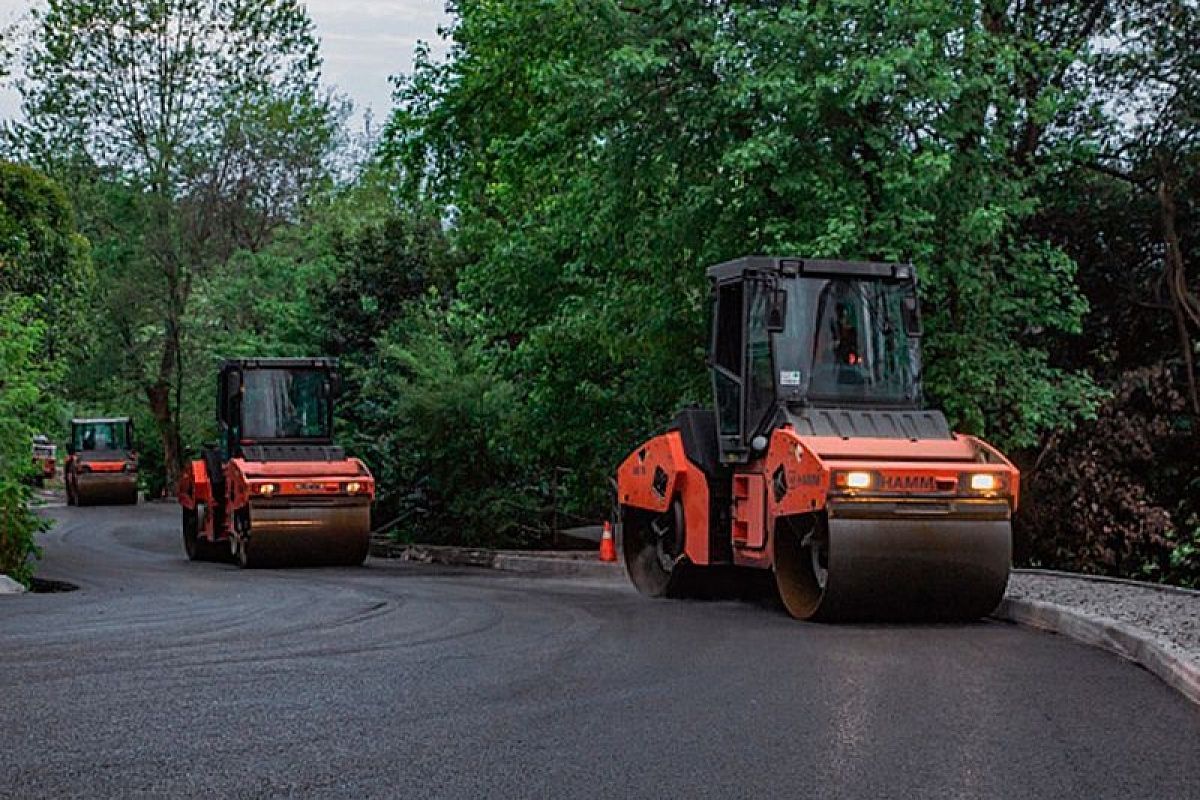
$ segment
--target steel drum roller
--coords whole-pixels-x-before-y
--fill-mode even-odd
[[[133,504],[137,502],[137,474],[121,472],[112,473],[89,473],[78,475],[75,482],[77,501],[81,505]]]
[[[365,497],[331,500],[324,499],[309,501],[290,499],[285,502],[256,500],[251,503],[248,537],[243,547],[249,566],[359,565],[368,555],[370,534],[370,501]]]
[[[858,509],[840,515],[834,510],[817,530],[801,534],[781,529],[775,549],[777,587],[786,607],[795,616],[814,620],[961,620],[983,618],[997,607],[1006,589],[1011,561],[1011,523],[1005,512],[969,511],[962,513],[896,513],[894,507],[874,512]]]

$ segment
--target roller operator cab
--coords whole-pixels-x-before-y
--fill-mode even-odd
[[[971,619],[990,614],[1004,594],[1011,560],[1011,516],[1018,504],[1018,471],[997,450],[973,436],[953,433],[941,412],[924,407],[921,390],[920,323],[916,273],[911,265],[755,257],[720,264],[708,270],[712,291],[711,367],[715,408],[683,410],[667,431],[635,449],[619,467],[617,484],[621,546],[630,578],[640,591],[651,596],[678,596],[703,588],[715,575],[769,569],[788,613],[803,619]]]
[[[361,565],[369,548],[370,512],[376,483],[364,463],[333,443],[334,402],[339,386],[335,359],[246,359],[225,361],[218,376],[216,402],[219,442],[202,450],[200,458],[192,462],[181,478],[178,494],[182,508],[185,553],[193,560],[213,560],[230,554],[243,567],[297,565]]]
[[[133,422],[127,417],[71,419],[70,439],[67,444],[68,456],[64,466],[64,479],[68,505],[136,504],[138,499],[138,458],[135,446]]]

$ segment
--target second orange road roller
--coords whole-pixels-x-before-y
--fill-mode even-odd
[[[136,504],[138,500],[138,458],[135,447],[132,421],[127,417],[72,419],[67,459],[64,465],[63,473],[68,505]]]
[[[629,577],[642,594],[673,597],[701,590],[717,576],[770,574],[785,608],[795,618],[817,620],[974,619],[991,613],[1004,595],[1011,561],[1011,518],[1018,503],[1019,471],[995,448],[976,437],[953,432],[942,412],[924,406],[921,388],[921,330],[915,270],[911,264],[749,257],[711,267],[712,321],[709,352],[714,408],[682,410],[668,430],[639,446],[620,464],[617,477],[618,537]]]
[[[361,565],[369,550],[371,507],[375,492],[375,481],[363,461],[349,456],[333,442],[334,401],[339,385],[336,360],[320,358],[227,360],[219,372],[216,404],[219,439],[186,468],[179,485],[185,551],[191,560],[213,560],[232,556],[242,567],[320,565]]]

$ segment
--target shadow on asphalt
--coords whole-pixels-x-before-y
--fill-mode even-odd
[[[76,591],[79,587],[75,584],[65,581],[40,578],[35,578],[31,579],[30,591],[34,593],[59,593]]]

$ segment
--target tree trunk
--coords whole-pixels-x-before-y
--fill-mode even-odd
[[[151,413],[158,429],[162,444],[164,477],[169,491],[173,491],[184,468],[180,417],[182,406],[182,327],[187,297],[183,260],[179,247],[172,199],[166,189],[167,183],[165,166],[156,171],[158,175],[152,191],[155,195],[153,208],[154,230],[149,239],[166,284],[166,301],[162,321],[164,327],[160,358],[157,373],[145,389]]]
[[[168,491],[173,491],[180,475],[181,452],[177,416],[173,411],[170,401],[171,389],[170,384],[160,382],[149,386],[145,389],[151,413],[157,427],[162,444],[165,475]]]
[[[1194,345],[1189,326],[1189,317],[1187,305],[1190,299],[1187,284],[1180,239],[1176,225],[1177,213],[1174,201],[1172,181],[1164,168],[1158,190],[1160,218],[1167,247],[1164,275],[1171,307],[1175,320],[1180,343],[1193,413],[1200,417],[1200,388],[1198,388],[1193,349]]]

